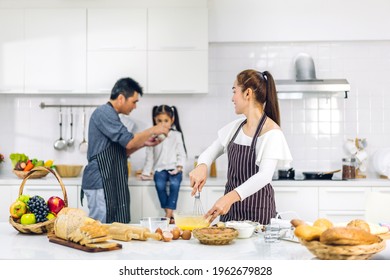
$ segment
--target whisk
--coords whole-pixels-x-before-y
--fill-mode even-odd
[[[194,199],[195,197],[193,211],[193,215],[198,216],[203,216],[204,214],[204,212],[201,200],[200,199],[200,193],[199,191],[195,194]]]

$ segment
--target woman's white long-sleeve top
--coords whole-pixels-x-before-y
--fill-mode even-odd
[[[286,168],[290,165],[292,158],[288,145],[282,130],[278,129],[272,129],[258,137],[256,145],[256,163],[259,167],[259,171],[245,182],[242,185],[235,187],[242,200],[256,192],[272,181],[272,177],[274,172],[277,167],[282,168]],[[203,163],[210,167],[212,161],[227,152],[227,147],[239,126],[245,119],[241,118],[228,124],[218,131],[218,138],[198,157],[198,165]],[[242,145],[250,146],[252,142],[253,138],[245,135],[241,127],[241,129],[233,142]]]

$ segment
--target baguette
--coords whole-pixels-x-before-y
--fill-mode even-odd
[[[381,241],[381,238],[366,231],[360,228],[354,227],[333,227],[323,232],[320,237],[320,242],[329,245],[365,245],[377,243]]]

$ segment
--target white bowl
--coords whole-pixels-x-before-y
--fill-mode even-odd
[[[239,234],[237,238],[250,238],[253,234],[256,228],[259,224],[255,222],[247,221],[229,221],[225,223],[226,227],[231,227],[237,230]]]
[[[145,217],[140,220],[140,222],[141,226],[149,228],[150,231],[154,233],[157,228],[159,228],[163,231],[168,230],[169,223],[169,219],[166,217]]]

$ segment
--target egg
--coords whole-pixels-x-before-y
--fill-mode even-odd
[[[181,233],[179,228],[175,227],[177,228],[173,228],[171,231],[172,235],[173,235],[172,239],[175,240],[179,238]]]
[[[192,234],[190,230],[184,230],[181,235],[182,239],[187,240],[191,239]]]

